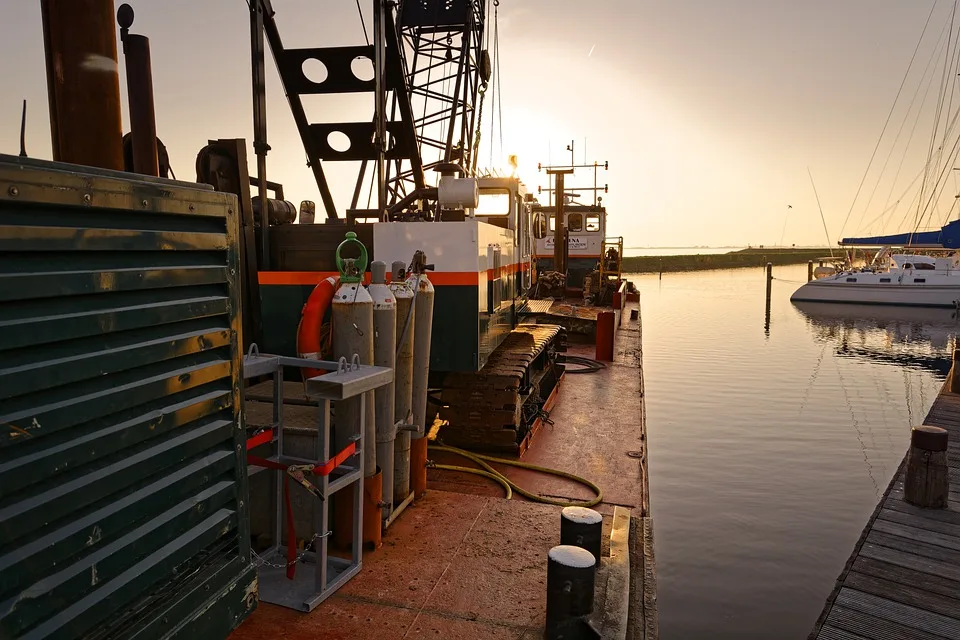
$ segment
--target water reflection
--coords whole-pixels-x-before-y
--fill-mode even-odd
[[[792,303],[803,315],[812,336],[816,341],[832,343],[838,356],[867,359],[874,362],[924,369],[945,376],[949,370],[952,352],[960,326],[957,312],[951,309],[839,304],[797,301]]]
[[[765,268],[678,274],[630,276],[641,291],[644,366],[652,510],[655,529],[661,638],[665,640],[754,640],[804,638],[811,629],[864,526],[907,449],[910,427],[922,420],[942,384],[960,324],[950,311],[791,303],[790,296],[806,278],[806,265],[775,267],[768,308],[766,301]],[[769,330],[758,322],[760,309],[769,308]]]

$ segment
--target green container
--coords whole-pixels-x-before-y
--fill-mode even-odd
[[[0,637],[223,638],[256,606],[257,579],[250,552],[245,439],[240,410],[241,369],[237,198],[185,183],[0,155]]]

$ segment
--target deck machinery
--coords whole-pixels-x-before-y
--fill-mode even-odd
[[[335,272],[334,250],[348,230],[355,232],[375,261],[408,261],[419,249],[425,253],[436,292],[430,370],[434,414],[449,422],[440,432],[444,442],[474,448],[520,451],[561,375],[555,353],[562,348],[562,330],[556,326],[521,327],[528,292],[535,279],[535,241],[546,233],[545,215],[533,210],[534,199],[517,177],[475,177],[484,92],[491,75],[490,56],[485,48],[485,3],[479,0],[404,0],[395,5],[374,1],[372,41],[355,47],[288,49],[283,46],[269,0],[256,0],[251,6],[257,177],[249,178],[236,140],[213,143],[230,157],[228,187],[255,209],[260,196],[249,197],[250,184],[266,194],[280,186],[266,181],[266,118],[263,83],[264,34],[272,52],[322,198],[326,221],[319,224],[290,224],[268,215],[268,206],[247,217],[248,311],[260,320],[251,332],[267,352],[296,355],[295,337],[302,307],[315,285]],[[374,118],[352,123],[307,123],[300,96],[365,92],[371,94]],[[342,219],[335,205],[322,167],[328,162],[352,162],[359,167],[350,206]],[[319,59],[327,69],[326,79],[318,83],[304,75],[304,60]],[[362,79],[353,71],[358,57],[373,63],[372,77]],[[345,134],[350,144],[341,152],[329,143],[335,134]]]

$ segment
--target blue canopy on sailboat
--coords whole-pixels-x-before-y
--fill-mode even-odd
[[[937,231],[932,231],[913,233],[905,233],[882,236],[844,238],[840,241],[840,245],[853,245],[857,246],[868,245],[886,246],[884,245],[907,246],[940,247],[953,249],[960,248],[960,219],[949,223]]]

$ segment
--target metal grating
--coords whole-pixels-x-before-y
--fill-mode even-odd
[[[250,561],[248,525],[244,502],[247,481],[240,414],[240,349],[237,198],[188,184],[0,155],[0,637],[224,637],[256,604],[256,573]]]

